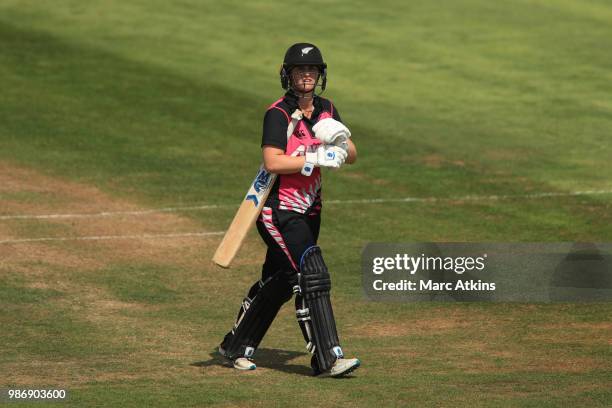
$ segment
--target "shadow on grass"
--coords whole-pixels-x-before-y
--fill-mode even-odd
[[[277,349],[269,349],[263,348],[256,351],[256,364],[260,367],[295,374],[306,376],[313,376],[313,372],[309,365],[303,365],[287,364],[287,362],[305,354],[304,352],[300,352]],[[192,366],[201,367],[218,366],[231,367],[229,361],[215,350],[209,353],[210,359],[206,361],[200,361],[189,364]]]

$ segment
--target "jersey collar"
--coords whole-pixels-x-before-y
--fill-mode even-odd
[[[287,91],[284,98],[289,106],[291,112],[295,111],[295,109],[299,109],[298,98],[292,91]],[[312,115],[310,121],[316,121],[323,109],[322,104],[321,98],[315,94],[313,101],[314,110]],[[303,119],[308,120],[307,117]]]

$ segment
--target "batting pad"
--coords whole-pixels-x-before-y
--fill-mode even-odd
[[[330,299],[331,282],[329,273],[322,256],[319,246],[313,246],[306,250],[301,259],[299,280],[300,288],[299,300],[296,298],[296,314],[306,340],[308,349],[316,355],[319,371],[325,371],[331,367],[337,358],[343,357],[339,342],[336,326]]]

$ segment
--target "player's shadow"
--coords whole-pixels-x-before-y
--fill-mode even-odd
[[[300,352],[277,349],[260,348],[262,349],[257,349],[255,361],[258,367],[266,368],[289,373],[307,376],[313,376],[312,370],[308,364],[288,364],[289,361],[306,354],[305,352]],[[200,361],[189,364],[192,366],[201,367],[218,366],[231,367],[231,363],[227,359],[222,356],[216,350],[209,353],[210,359],[205,361]]]

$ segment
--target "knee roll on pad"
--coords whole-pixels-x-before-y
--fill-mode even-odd
[[[253,286],[244,300],[233,330],[226,335],[222,344],[226,357],[233,359],[240,357],[250,357],[258,346],[267,331],[282,305],[292,297],[292,287],[277,274],[264,282],[260,281]]]
[[[301,257],[300,268],[299,282],[302,295],[313,293],[329,291],[331,288],[331,281],[328,269],[324,262],[320,248],[318,246],[314,246],[307,249]]]
[[[300,292],[296,300],[296,314],[309,351],[315,354],[319,370],[324,371],[330,368],[337,358],[342,358],[337,331],[329,294],[331,287],[330,275],[322,257],[321,251],[318,246],[312,246],[305,251],[300,261],[300,273],[298,278],[299,282]]]

